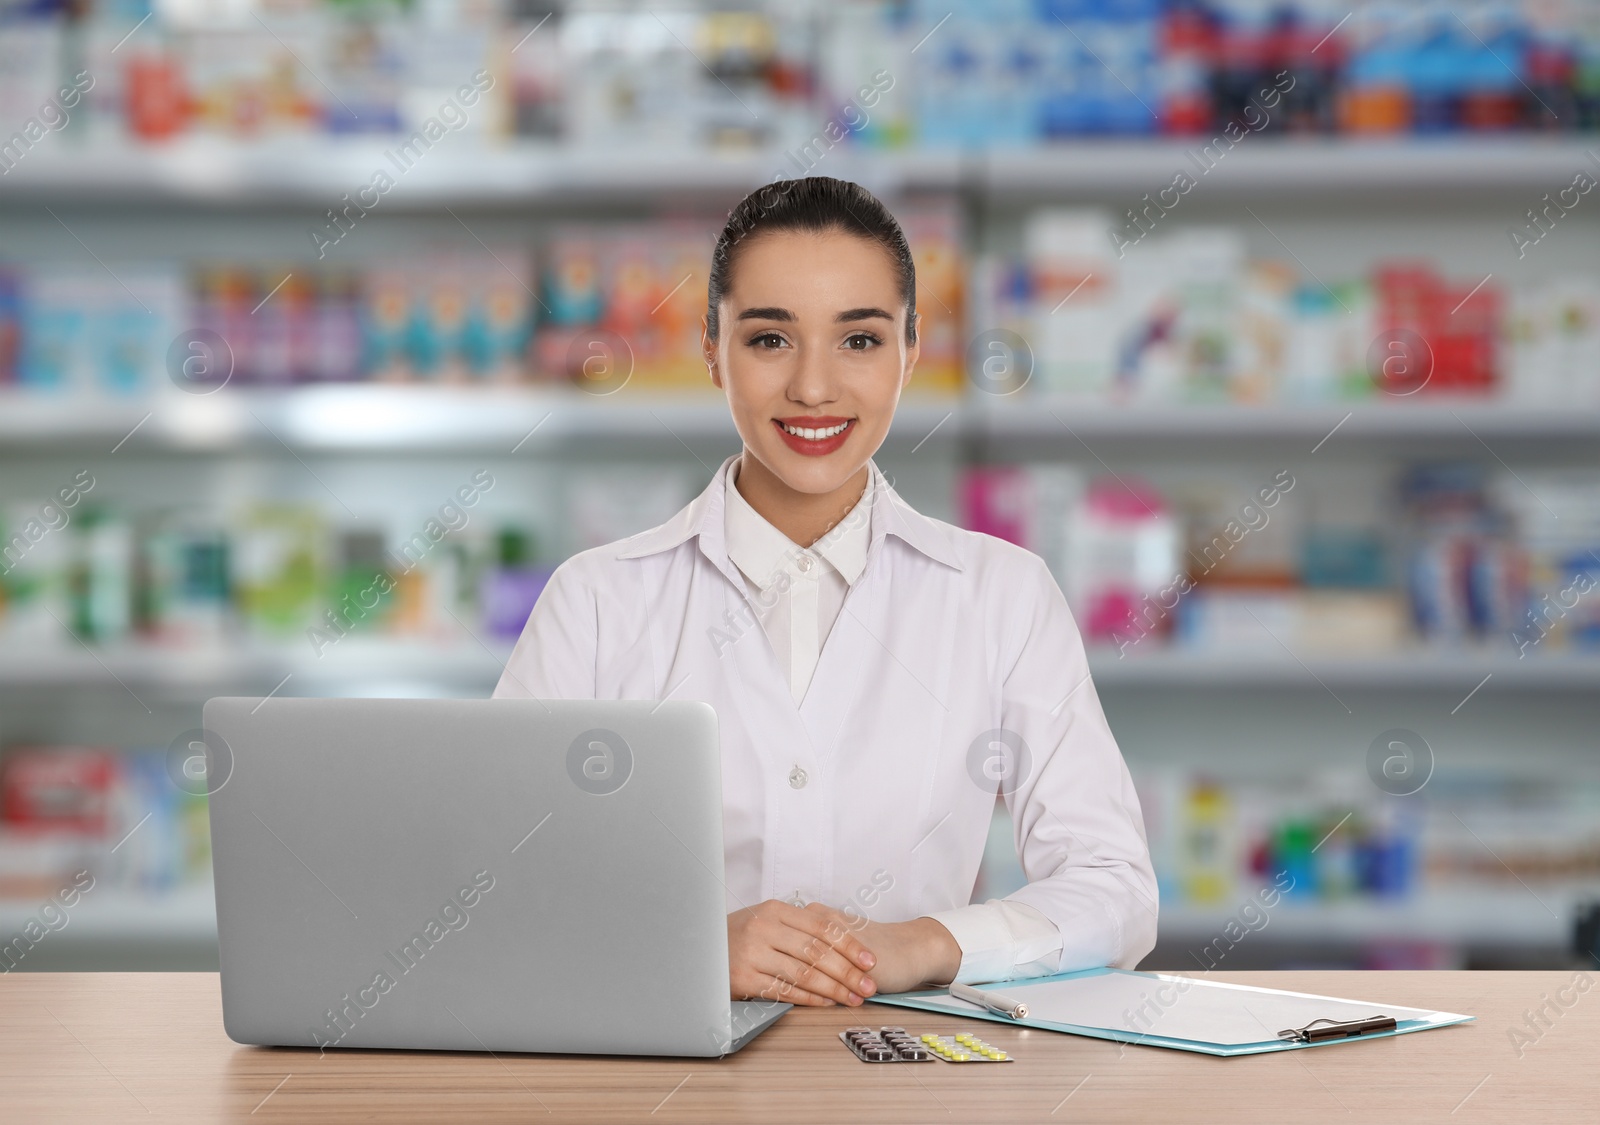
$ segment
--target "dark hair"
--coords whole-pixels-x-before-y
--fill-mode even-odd
[[[708,332],[713,341],[719,336],[718,307],[730,286],[735,251],[741,242],[768,231],[845,232],[876,242],[888,252],[899,275],[899,291],[907,313],[907,342],[916,342],[916,289],[913,257],[901,227],[882,202],[859,184],[830,177],[811,176],[778,180],[751,191],[731,212],[713,251],[708,284]]]

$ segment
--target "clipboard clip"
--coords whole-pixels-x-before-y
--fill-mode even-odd
[[[1312,1021],[1301,1028],[1281,1030],[1277,1036],[1283,1040],[1302,1043],[1318,1042],[1330,1039],[1351,1038],[1374,1033],[1396,1030],[1397,1020],[1382,1014],[1360,1019],[1341,1022],[1325,1018]]]

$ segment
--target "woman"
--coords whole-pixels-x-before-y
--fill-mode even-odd
[[[715,706],[722,740],[731,997],[857,1005],[873,993],[1135,963],[1155,944],[1156,893],[1139,804],[1087,673],[1083,644],[1059,589],[1040,558],[1010,544],[921,516],[900,499],[873,462],[918,357],[914,264],[899,225],[877,199],[854,183],[814,177],[768,184],[733,210],[713,253],[702,344],[712,383],[725,393],[744,449],[724,462],[701,495],[662,526],[568,559],[539,598],[495,692],[497,697],[698,699]],[[998,791],[1009,805],[1028,885],[1005,899],[969,905]]]

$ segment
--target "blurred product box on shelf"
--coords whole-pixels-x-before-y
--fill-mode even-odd
[[[708,387],[700,345],[700,319],[704,312],[707,269],[717,230],[707,224],[631,224],[560,228],[549,244],[542,282],[547,321],[539,330],[535,348],[535,366],[545,379],[568,381],[597,395],[613,394],[625,385],[682,390]]]
[[[655,11],[634,10],[621,6],[576,4],[571,7],[548,34],[559,46],[559,73],[565,77],[568,110],[563,134],[576,143],[611,149],[645,146],[677,149],[752,148],[795,144],[809,127],[814,108],[817,22],[809,5],[749,4],[736,6],[670,5]]]
[[[182,784],[168,772],[173,758],[166,750],[14,745],[0,752],[0,899],[24,899],[52,894],[81,871],[88,871],[97,887],[117,887],[156,892],[210,878],[209,828],[202,784]]]
[[[905,392],[912,395],[954,395],[965,387],[968,320],[966,302],[968,260],[959,208],[954,201],[897,206],[894,211],[911,247],[916,272],[919,357],[915,373]]]
[[[1416,465],[1400,472],[1390,498],[1375,497],[1364,523],[1317,521],[1314,498],[1293,492],[1299,482],[1286,470],[1256,481],[1210,473],[1175,474],[1163,488],[1137,477],[1090,476],[1078,468],[1054,463],[969,466],[958,481],[957,509],[965,526],[1019,544],[1043,557],[1062,588],[1087,643],[1130,657],[1144,643],[1197,653],[1298,651],[1370,657],[1427,644],[1447,649],[1468,643],[1504,656],[1600,648],[1600,479],[1582,470],[1515,477],[1470,464]]]
[[[1587,407],[1600,406],[1596,373],[1600,371],[1600,277],[1567,278],[1535,288],[1512,292],[1508,324],[1504,331],[1508,355],[1509,391],[1516,400]]]
[[[1407,582],[1415,627],[1426,638],[1446,645],[1489,636],[1511,638],[1532,607],[1529,596],[1526,548],[1516,540],[1510,514],[1489,491],[1487,473],[1478,465],[1421,466],[1408,471],[1399,483],[1400,500],[1407,514]]]
[[[361,264],[196,262],[119,265],[115,272],[41,265],[0,267],[0,382],[41,394],[128,396],[153,393],[170,381],[199,393],[226,386],[284,387],[355,381],[499,386],[569,384],[601,397],[623,389],[712,393],[700,347],[709,263],[719,226],[684,220],[558,227],[538,254],[513,248],[465,253],[437,247],[407,258],[377,258]],[[956,205],[949,202],[906,207],[900,216],[916,261],[922,353],[910,393],[952,396],[964,385],[965,257]],[[226,346],[181,345],[206,333]]]
[[[1508,313],[1504,292],[1490,279],[1447,281],[1426,263],[1378,261],[1364,279],[1323,283],[1294,263],[1249,260],[1242,227],[1161,226],[1158,205],[1118,219],[1108,211],[1053,208],[1036,211],[1025,221],[1022,256],[979,255],[972,269],[972,324],[1019,336],[1031,352],[1031,379],[1024,363],[998,382],[987,367],[972,371],[973,381],[986,392],[1132,404],[1177,403],[1311,404],[1365,399],[1404,402],[1412,396],[1505,394],[1526,405],[1600,406],[1600,366],[1585,361],[1600,350],[1600,308],[1585,303],[1596,282],[1574,277],[1516,297]]]
[[[1330,774],[1293,778],[1223,778],[1183,768],[1140,767],[1134,772],[1164,903],[1220,907],[1235,906],[1261,887],[1272,887],[1288,902],[1325,902],[1356,898],[1395,901],[1418,899],[1437,892],[1516,888],[1519,882],[1600,890],[1600,787],[1504,772],[1435,771],[1420,792],[1401,796],[1384,793],[1361,775]]]
[[[363,269],[288,265],[269,268],[204,264],[191,270],[190,324],[197,329],[214,333],[226,342],[232,369],[219,372],[216,380],[233,385],[281,386],[357,380],[511,385],[526,380],[526,352],[533,325],[532,269],[527,256],[505,249],[496,256],[435,251],[410,261],[379,261]],[[165,373],[159,365],[149,376],[161,379]]]
[[[1495,479],[1494,503],[1519,530],[1527,546],[1526,569],[1529,608],[1518,617],[1513,636],[1520,656],[1543,646],[1600,649],[1600,506],[1596,500],[1597,483],[1592,474],[1574,470],[1544,470],[1522,473],[1520,481]]]
[[[111,783],[116,770],[116,759],[107,751],[77,749],[52,752],[15,750],[8,753],[0,783],[0,816],[8,826],[23,830],[73,832],[94,836],[106,834],[111,821]]]
[[[1182,647],[1206,651],[1281,654],[1280,642],[1297,652],[1306,650],[1347,655],[1379,655],[1400,650],[1413,640],[1404,599],[1399,594],[1350,592],[1273,591],[1241,591],[1225,589],[1196,591],[1180,616],[1175,642]]]
[[[99,267],[34,266],[3,283],[11,295],[11,332],[15,332],[14,366],[0,370],[0,380],[15,381],[27,388],[60,394],[95,392],[126,394],[147,390],[152,374],[163,370],[170,341],[182,329],[186,311],[181,275],[159,264],[120,264],[115,278]]]
[[[1593,900],[1600,892],[1600,785],[1502,770],[1439,770],[1415,794],[1389,795],[1360,774],[1232,775],[1186,766],[1161,766],[1130,762],[1157,877],[1165,952],[1200,970],[1316,965],[1327,968],[1398,969],[1465,968],[1479,949],[1502,957],[1510,945],[1566,951],[1569,923],[1547,915]],[[1013,893],[1027,881],[1015,854],[1012,817],[998,804],[972,900],[981,901]]]
[[[1343,8],[1312,0],[1267,5],[1248,0],[878,0],[789,4],[760,0],[731,5],[683,2],[650,9],[606,2],[517,0],[330,3],[269,0],[246,6],[136,0],[39,0],[0,25],[0,108],[9,122],[26,120],[57,94],[62,72],[93,75],[86,112],[91,132],[154,144],[190,134],[262,141],[313,134],[403,134],[417,129],[470,82],[483,85],[485,97],[457,105],[459,129],[490,138],[527,137],[604,150],[785,150],[802,170],[836,143],[972,149],[1105,135],[1207,137],[1229,146],[1254,133],[1420,134],[1600,129],[1600,22],[1584,0],[1432,6],[1366,2]],[[156,17],[131,40],[127,30],[151,13]]]
[[[213,651],[252,644],[305,646],[301,653],[318,658],[349,635],[449,644],[476,636],[515,640],[556,564],[569,554],[623,538],[665,521],[701,487],[698,475],[643,463],[573,474],[548,497],[542,514],[509,510],[503,486],[492,511],[482,500],[498,486],[493,472],[480,469],[440,507],[419,515],[409,502],[356,523],[304,501],[261,499],[222,513],[205,506],[123,509],[97,494],[69,509],[39,501],[8,504],[0,528],[0,639],[45,651],[70,651],[76,640],[93,645],[142,644],[172,651]]]

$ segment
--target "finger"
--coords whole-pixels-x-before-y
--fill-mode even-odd
[[[834,1006],[836,1001],[801,987],[792,980],[775,974],[752,970],[751,979],[759,988],[759,992],[753,988],[743,993],[746,999],[762,1001],[777,1001],[807,1006]]]
[[[876,963],[876,955],[851,932],[851,918],[841,912],[814,902],[805,908],[795,910],[796,920],[789,923],[795,928],[802,930],[826,941],[842,956],[853,964],[864,969],[871,969]]]
[[[856,937],[869,922],[864,915],[839,910],[814,901],[802,908],[805,915],[822,920],[824,929],[831,941],[838,942],[847,936]]]
[[[858,1005],[864,1001],[864,993],[804,960],[790,956],[780,949],[774,949],[762,962],[761,968],[807,992],[826,997],[835,1003],[851,1006]]]
[[[858,937],[845,929],[847,920],[836,911],[820,906],[816,911],[812,911],[803,932],[809,933],[817,953],[808,948],[800,954],[804,959],[822,966],[833,975],[859,992],[866,988],[868,994],[876,988],[868,973],[877,963],[876,953]],[[820,952],[825,946],[828,953]]]
[[[854,965],[834,948],[826,938],[791,928],[786,928],[772,941],[773,949],[785,954],[832,981],[839,987],[863,997],[872,995],[876,990],[876,984],[866,972]],[[796,978],[806,987],[816,991],[818,986],[802,979]]]

